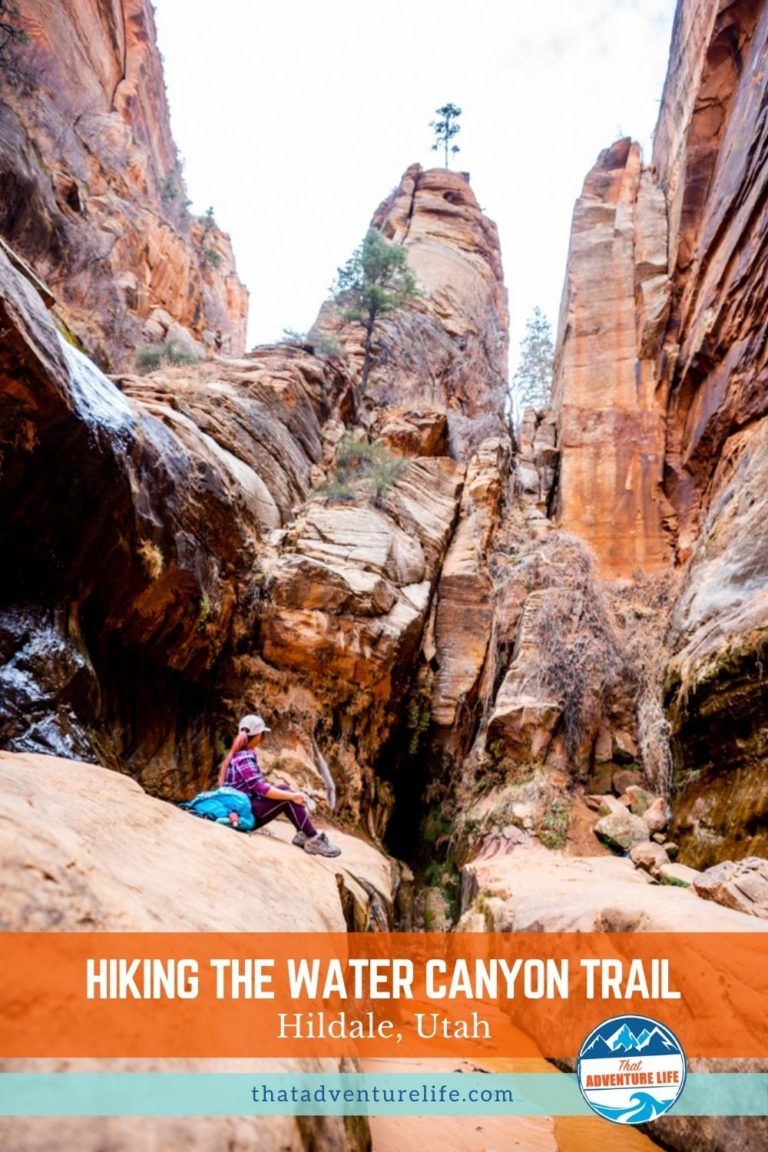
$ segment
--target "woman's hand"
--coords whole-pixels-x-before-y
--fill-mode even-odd
[[[298,804],[302,806],[306,806],[307,802],[306,796],[302,793],[293,791],[288,785],[272,785],[266,795],[266,799],[277,799]]]

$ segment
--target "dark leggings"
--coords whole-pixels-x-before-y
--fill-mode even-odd
[[[315,836],[317,831],[312,822],[306,807],[287,800],[282,800],[253,795],[251,799],[251,806],[257,828],[262,827],[278,816],[281,812],[285,813],[296,829],[303,832],[309,837]],[[293,791],[287,785],[273,784],[272,788]]]

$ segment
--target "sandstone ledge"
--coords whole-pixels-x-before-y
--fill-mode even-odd
[[[735,932],[768,931],[768,926],[753,917],[702,901],[690,891],[679,888],[653,885],[645,873],[637,871],[629,859],[616,857],[569,857],[549,850],[515,848],[512,852],[474,861],[464,868],[462,904],[466,914],[477,910],[476,899],[481,895],[486,929],[492,931]]]
[[[333,861],[308,856],[290,844],[290,826],[279,820],[271,826],[274,835],[245,835],[191,816],[169,804],[146,795],[133,779],[102,768],[43,755],[0,752],[0,786],[5,797],[0,818],[1,930],[101,931],[346,931],[339,881],[358,898],[372,888],[391,900],[389,862],[368,844],[334,831],[344,854]],[[204,1152],[231,1150],[301,1152],[309,1147],[345,1152],[370,1148],[365,1121],[349,1124],[341,1117],[313,1118],[85,1117],[77,1118],[0,1118],[0,1143],[15,1152],[93,1152],[105,1148],[159,1147]],[[148,1072],[338,1071],[338,1060],[194,1061],[77,1061],[77,1071]],[[3,1061],[1,1071],[66,1071],[67,1061]]]

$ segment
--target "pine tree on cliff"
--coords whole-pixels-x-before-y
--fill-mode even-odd
[[[382,315],[399,309],[419,294],[413,272],[408,268],[406,249],[388,242],[376,229],[370,229],[361,244],[343,267],[338,269],[335,283],[332,290],[335,303],[341,307],[344,318],[360,322],[365,330],[363,367],[361,377],[361,390],[365,389],[371,364],[373,337],[378,318]]]
[[[547,407],[551,401],[554,358],[554,348],[550,322],[537,305],[526,322],[525,333],[521,343],[517,369],[511,379],[511,386],[518,412],[529,406],[539,411]]]
[[[432,146],[432,151],[439,151],[442,146],[444,150],[445,167],[449,168],[449,150],[452,155],[457,154],[460,150],[459,146],[454,144],[449,148],[449,142],[460,132],[460,125],[456,122],[463,110],[450,102],[435,111],[442,118],[437,121],[431,121],[430,126],[435,131],[435,141]]]

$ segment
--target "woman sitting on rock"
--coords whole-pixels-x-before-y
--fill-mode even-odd
[[[232,787],[244,793],[249,797],[257,828],[262,827],[284,811],[297,830],[292,842],[310,854],[334,857],[341,853],[341,849],[331,844],[324,832],[317,832],[306,809],[306,797],[301,793],[294,791],[287,785],[272,785],[266,781],[261,771],[255,750],[261,743],[264,733],[270,731],[261,716],[247,715],[239,723],[239,731],[221,768],[218,785]]]

